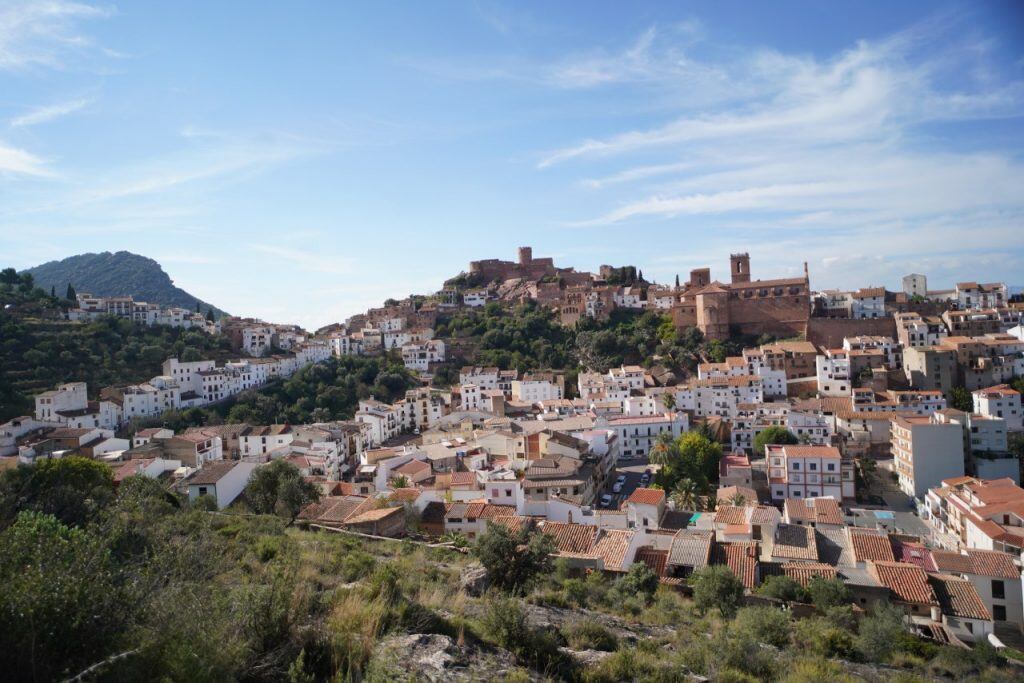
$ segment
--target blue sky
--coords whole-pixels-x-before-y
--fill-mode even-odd
[[[100,4],[0,1],[0,262],[21,268],[80,252],[125,249],[153,257],[187,290],[232,312],[315,327],[411,292],[430,292],[474,258],[513,258],[519,244],[581,269],[631,263],[661,282],[705,264],[724,279],[730,251],[750,250],[755,278],[796,274],[808,260],[813,287],[896,286],[904,272],[925,272],[936,288],[957,279],[1004,280],[1022,286],[1024,246],[1024,7],[1019,3],[816,2],[562,3],[436,2],[429,3],[199,2]]]

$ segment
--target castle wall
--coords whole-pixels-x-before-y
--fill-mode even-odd
[[[844,338],[861,335],[896,337],[896,325],[893,317],[859,319],[824,318],[813,317],[809,319],[807,325],[807,340],[823,348],[841,348]]]

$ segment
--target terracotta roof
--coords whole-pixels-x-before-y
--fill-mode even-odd
[[[558,551],[577,554],[590,552],[594,546],[596,536],[598,530],[596,526],[577,524],[545,521],[541,527],[541,531],[552,538]]]
[[[413,488],[398,488],[392,492],[389,498],[390,502],[397,502],[402,503],[415,501],[419,497],[420,493],[419,489]]]
[[[772,540],[771,557],[777,559],[819,560],[814,529],[806,526],[787,524],[780,524],[777,528]]]
[[[726,565],[741,581],[747,590],[753,590],[756,585],[758,562],[757,542],[738,542],[736,543],[716,543],[713,554],[713,564],[720,565]]]
[[[782,448],[787,457],[815,457],[840,459],[841,455],[837,447],[829,446],[801,445],[784,445]]]
[[[665,499],[665,493],[663,489],[641,488],[636,488],[629,497],[626,502],[635,504],[654,505],[660,505]]]
[[[957,617],[990,621],[992,617],[971,582],[962,578],[946,574],[929,574],[928,581],[933,590],[943,614]]]
[[[855,561],[860,562],[871,560],[876,561],[895,562],[895,557],[892,551],[892,547],[887,535],[876,533],[866,530],[855,530],[852,526],[849,530],[850,543]]]
[[[782,564],[782,570],[784,575],[796,581],[805,587],[809,584],[810,580],[815,577],[820,577],[826,579],[835,579],[838,574],[836,569],[828,564],[804,562],[795,562]]]
[[[606,571],[623,571],[623,563],[634,533],[633,531],[617,530],[603,530],[593,547],[592,554],[602,559]]]
[[[735,506],[728,504],[723,504],[720,502],[717,507],[714,519],[714,524],[741,524],[747,521],[745,507]]]
[[[886,561],[868,562],[868,571],[879,583],[888,588],[895,598],[902,602],[924,604],[937,604],[937,599],[924,571],[916,565]]]
[[[972,568],[971,573],[986,576],[999,577],[1017,579],[1021,576],[1020,570],[1014,562],[1014,556],[1003,552],[972,549],[965,551],[971,560]]]
[[[820,498],[794,499],[787,499],[784,505],[785,517],[791,522],[808,522],[818,524],[826,524],[840,526],[844,524],[842,513],[837,501],[829,496]]]
[[[751,488],[743,486],[726,486],[718,489],[715,494],[717,500],[726,501],[732,501],[738,497],[743,497],[742,507],[755,506],[759,503],[756,491]]]
[[[635,555],[634,562],[641,562],[645,564],[656,574],[660,577],[667,577],[667,563],[669,551],[657,549],[651,546],[643,546],[638,548]]]
[[[932,549],[931,554],[937,570],[945,572],[966,573],[972,573],[973,565],[971,558],[958,552],[946,550]]]
[[[404,514],[400,508],[394,507],[385,507],[383,508],[376,508],[362,511],[352,515],[345,520],[345,525],[374,522],[381,520],[394,515],[400,515]]]
[[[747,508],[749,511],[749,523],[753,525],[778,524],[781,520],[781,514],[776,507],[766,505],[757,505],[759,506]]]
[[[714,537],[714,533],[710,531],[681,529],[674,535],[671,545],[668,560],[669,564],[674,565],[692,567],[696,570],[706,566],[710,560]]]

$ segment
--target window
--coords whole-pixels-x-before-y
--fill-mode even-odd
[[[992,580],[992,594],[993,598],[998,599],[1005,599],[1005,588],[1003,580]]]
[[[993,605],[992,615],[995,621],[1006,621],[1006,607],[1002,605]]]

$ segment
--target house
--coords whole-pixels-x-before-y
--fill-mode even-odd
[[[1008,431],[1019,431],[1024,430],[1024,415],[1022,411],[1021,394],[1006,384],[1002,384],[972,392],[974,412],[989,417],[1000,418],[1004,420]]]
[[[623,504],[627,517],[627,523],[629,528],[657,529],[664,514],[666,503],[666,496],[663,489],[636,488]]]
[[[884,287],[870,287],[861,289],[851,295],[851,317],[855,319],[877,318],[886,316],[885,305],[886,292]]]
[[[985,608],[997,625],[1008,624],[1019,629],[1024,626],[1024,604],[1022,600],[1021,571],[1015,556],[1003,552],[969,549],[962,552],[934,549],[931,554],[938,571],[960,577],[970,582]]]
[[[783,519],[787,524],[802,525],[812,528],[830,528],[841,529],[846,525],[837,500],[831,497],[785,499],[783,514]]]
[[[786,445],[767,445],[766,450],[769,485],[772,500],[780,502],[788,498],[806,498],[831,497],[837,500],[854,498],[854,462],[842,457],[838,449],[832,446]]]
[[[223,509],[231,504],[244,490],[252,474],[257,469],[257,464],[239,461],[221,461],[207,464],[186,480],[189,501],[193,501],[202,496],[211,496],[216,500],[218,509]]]
[[[941,613],[941,622],[960,639],[966,642],[987,642],[988,636],[994,632],[993,618],[970,581],[953,575],[937,573],[928,573],[928,581],[936,597]]]
[[[937,486],[945,479],[964,475],[964,443],[962,427],[958,424],[943,421],[938,415],[928,417],[897,414],[893,417],[891,423],[891,448],[900,489],[908,495],[923,499],[929,488]]]
[[[933,617],[932,609],[939,607],[938,599],[924,570],[917,565],[892,561],[867,561],[868,571],[875,580],[890,591],[892,601],[902,606],[909,615]]]

